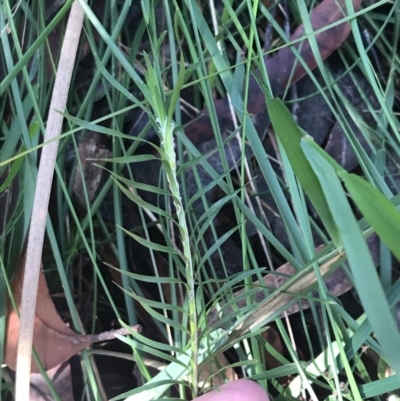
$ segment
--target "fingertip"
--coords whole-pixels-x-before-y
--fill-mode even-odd
[[[264,389],[257,383],[247,379],[242,379],[230,382],[225,384],[221,386],[217,389],[206,394],[196,399],[195,401],[264,401],[269,401],[269,398]]]

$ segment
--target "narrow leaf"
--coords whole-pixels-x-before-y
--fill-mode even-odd
[[[177,254],[179,253],[174,249],[170,247],[155,243],[145,239],[127,230],[122,227],[119,227],[126,233],[133,238],[142,245],[146,247],[160,252],[163,252]]]

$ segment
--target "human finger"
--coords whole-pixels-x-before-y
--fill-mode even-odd
[[[192,401],[269,401],[269,398],[264,389],[258,384],[252,381],[246,379],[242,379],[234,381],[224,384],[217,389],[199,397]]]

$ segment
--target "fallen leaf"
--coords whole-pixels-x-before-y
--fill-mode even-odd
[[[33,339],[33,345],[46,371],[55,367],[61,364],[93,343],[108,340],[115,338],[115,334],[124,335],[129,333],[124,329],[115,330],[95,335],[82,335],[75,332],[71,329],[63,322],[58,313],[51,298],[42,269],[39,278],[38,292]],[[7,308],[7,326],[4,361],[12,370],[16,370],[17,349],[20,324],[19,316],[13,307],[10,299],[8,299]],[[13,291],[15,302],[19,309],[21,300],[23,276],[24,276],[25,257],[22,262],[12,281],[11,286]],[[39,369],[35,361],[32,360],[31,373],[38,373]],[[132,327],[137,331],[141,330],[140,326]]]
[[[345,22],[324,30],[324,28],[345,18],[346,5],[344,0],[326,0],[315,7],[310,16],[310,20],[314,31],[323,30],[315,35],[315,39],[319,49],[321,59],[325,60],[344,42],[351,30],[349,22]],[[307,72],[294,54],[291,47],[287,46],[278,51],[275,57],[266,56],[264,60],[273,94],[276,97],[282,95],[285,91],[287,86],[291,86],[307,74]],[[249,103],[248,112],[256,114],[260,112],[265,108],[265,95],[263,91],[256,80],[252,79],[249,84]],[[307,66],[312,70],[317,66],[317,62],[314,56],[309,40],[303,39],[292,46],[297,49]],[[300,25],[290,37],[290,41],[295,41],[306,36],[304,25]],[[361,0],[353,0],[353,6],[355,10],[358,10],[361,4]],[[254,71],[256,76],[260,75],[260,71]]]
[[[349,22],[344,22],[325,30],[323,28],[344,19],[346,7],[344,0],[325,0],[312,11],[310,18],[314,31],[323,30],[314,36],[321,56],[324,61],[344,42],[351,30]],[[278,51],[276,55],[271,58],[268,54],[264,59],[265,65],[274,97],[279,97],[290,87],[307,74],[307,72],[294,54],[291,47],[287,46]],[[195,146],[214,138],[214,132],[208,110],[206,109],[200,112],[201,118],[194,120],[185,130],[185,134]],[[255,70],[249,81],[248,96],[248,113],[257,114],[265,110],[265,94],[256,77],[260,78],[261,74],[259,70]],[[227,99],[219,99],[214,102],[221,131],[233,128],[230,105]],[[299,52],[304,61],[311,70],[315,68],[317,64],[309,41],[305,38],[293,45]],[[291,42],[306,36],[304,26],[300,25],[290,38]],[[360,8],[361,0],[353,0],[353,6],[356,11]]]

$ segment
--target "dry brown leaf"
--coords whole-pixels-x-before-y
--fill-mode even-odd
[[[323,30],[315,35],[315,39],[318,46],[321,59],[324,60],[332,54],[342,44],[349,34],[351,29],[349,22],[342,23],[328,29],[323,28],[342,20],[346,17],[346,1],[342,0],[326,0],[315,7],[310,15],[310,19],[314,32]],[[290,47],[285,47],[277,53],[276,57],[270,57],[266,56],[265,60],[266,66],[273,90],[275,96],[279,95],[285,91],[287,85],[291,86],[306,75],[306,71],[301,63],[297,59]],[[311,70],[317,66],[317,62],[315,58],[309,41],[305,39],[293,45],[299,52],[301,56]],[[306,36],[304,25],[300,25],[289,39],[295,41]],[[359,9],[361,4],[361,0],[353,0],[353,6],[355,10]],[[264,95],[261,96],[259,102],[262,108],[265,108]],[[249,112],[256,113],[262,111],[257,108],[253,110],[249,107]]]
[[[346,5],[344,0],[325,0],[312,11],[310,18],[314,32],[321,30],[315,37],[321,57],[324,61],[342,44],[350,32],[350,23],[344,22],[325,30],[323,29],[328,26],[344,19],[346,15]],[[291,47],[286,46],[278,51],[274,57],[267,55],[264,60],[272,91],[275,97],[282,95],[286,90],[300,79],[305,76],[307,72],[294,54]],[[203,116],[192,123],[186,128],[185,133],[192,143],[197,145],[213,138],[214,132],[208,110],[204,110],[200,112]],[[255,76],[260,78],[261,74],[259,70],[255,70],[249,82],[247,111],[252,114],[257,114],[265,110],[265,94]],[[299,40],[307,35],[304,26],[300,25],[289,39],[293,42],[298,40],[293,46],[299,51],[301,57],[310,69],[314,69],[317,65],[310,43],[307,39]],[[215,105],[220,127],[232,127],[231,110],[227,99],[217,99]],[[353,6],[356,11],[360,8],[362,0],[353,0]]]
[[[33,345],[37,352],[46,370],[56,367],[95,342],[108,340],[115,338],[115,334],[119,334],[123,335],[128,333],[124,329],[107,332],[96,335],[82,335],[78,334],[67,326],[62,320],[59,315],[50,296],[46,281],[42,269],[39,278],[38,294],[35,318],[33,341]],[[7,325],[5,355],[5,362],[11,369],[16,370],[16,362],[18,337],[20,326],[20,321],[17,313],[14,309],[10,300],[8,300],[7,311]],[[20,308],[22,285],[24,270],[24,262],[13,278],[11,285],[13,292],[16,305]],[[38,373],[39,369],[35,361],[32,359],[31,370],[32,373]],[[135,326],[134,330],[141,330],[140,326]]]

